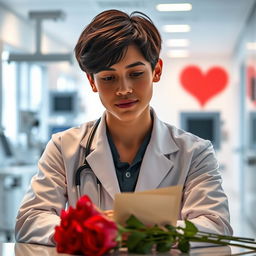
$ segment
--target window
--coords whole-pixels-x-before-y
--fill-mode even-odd
[[[3,101],[2,106],[2,123],[4,128],[4,132],[7,137],[13,142],[15,142],[17,138],[17,90],[16,86],[17,80],[17,67],[15,63],[12,63],[8,64],[7,62],[3,62],[2,66],[3,72],[3,93],[2,97]]]
[[[33,64],[30,68],[30,103],[29,110],[36,111],[37,111],[40,109],[41,103],[42,97],[41,99],[42,93],[42,71],[40,66]]]

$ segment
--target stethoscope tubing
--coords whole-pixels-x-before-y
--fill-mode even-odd
[[[99,118],[95,123],[90,133],[86,144],[85,151],[85,156],[84,163],[76,170],[75,177],[75,183],[77,194],[78,200],[81,196],[81,173],[84,171],[86,171],[85,175],[93,175],[96,180],[97,185],[98,199],[98,206],[101,207],[101,184],[99,180],[94,173],[92,169],[86,159],[86,158],[90,153],[91,145],[94,138],[95,133],[100,122],[101,118]]]

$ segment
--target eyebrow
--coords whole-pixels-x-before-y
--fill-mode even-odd
[[[138,61],[138,62],[133,63],[126,66],[125,68],[129,68],[141,65],[145,66],[146,65],[142,62]]]
[[[146,65],[142,62],[140,61],[136,61],[138,62],[135,62],[124,67],[127,68],[125,69],[131,68],[133,67],[142,65],[144,66]],[[109,67],[104,67],[99,71],[96,73],[103,71],[116,71],[116,69]]]

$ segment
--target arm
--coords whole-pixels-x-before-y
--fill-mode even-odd
[[[233,232],[229,222],[230,216],[229,217],[228,201],[221,184],[222,182],[221,176],[218,169],[218,165],[213,148],[210,142],[204,140],[204,144],[200,142],[198,147],[194,151],[189,172],[184,186],[184,190],[182,202],[181,221],[178,221],[178,225],[184,225],[183,219],[187,219],[194,223],[199,230],[209,232],[228,235],[231,235]]]
[[[38,164],[39,170],[37,174],[32,178],[31,185],[23,200],[16,220],[15,235],[18,242],[34,243],[50,245],[54,245],[53,236],[55,226],[59,224],[60,219],[59,216],[62,209],[64,209],[67,201],[66,194],[66,179],[64,170],[65,170],[60,150],[57,141],[54,141],[55,136],[48,144]]]

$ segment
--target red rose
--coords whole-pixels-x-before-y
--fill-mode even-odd
[[[77,202],[76,209],[69,207],[67,211],[62,210],[61,215],[61,220],[60,225],[55,228],[54,240],[56,241],[57,249],[58,252],[63,252],[73,254],[81,254],[82,243],[81,236],[82,238],[83,229],[82,224],[84,221],[92,216],[100,214],[96,209],[88,196],[84,196]]]
[[[116,238],[118,233],[116,224],[102,215],[98,215],[90,218],[83,222],[83,228],[84,230],[82,236],[82,246],[83,244],[82,250],[84,254],[84,255],[91,256],[98,256],[102,255],[106,253],[117,245]]]
[[[73,220],[76,219],[76,210],[74,208],[70,207],[66,210],[67,211],[63,210],[61,212],[61,226],[64,228],[68,228]]]
[[[76,208],[76,218],[82,221],[89,218],[89,217],[101,214],[96,208],[89,197],[86,194],[77,201]]]
[[[56,241],[57,247],[57,251],[61,253],[78,254],[82,253],[81,252],[81,241],[80,237],[82,236],[82,232],[83,232],[81,225],[75,219],[67,223],[69,224],[65,226],[62,225],[55,228],[54,240]]]
[[[56,242],[57,251],[61,253],[77,254],[81,254],[83,253],[88,256],[98,256],[102,255],[107,252],[111,249],[116,246],[115,240],[117,236],[117,227],[115,223],[99,212],[93,204],[88,196],[83,196],[77,203],[75,208],[69,207],[67,211],[62,210],[61,215],[61,219],[60,226],[57,226],[55,229],[54,239]]]

